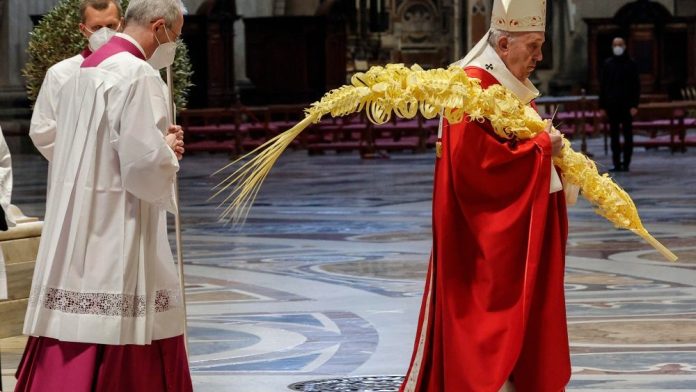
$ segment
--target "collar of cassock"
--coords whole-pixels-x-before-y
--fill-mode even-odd
[[[142,53],[143,59],[147,58],[145,54],[145,52],[141,45],[132,37],[129,35],[122,33],[117,33],[113,36],[116,36],[126,40],[130,42]]]
[[[527,78],[523,83],[513,75],[496,52],[490,45],[486,45],[486,48],[473,60],[464,66],[474,66],[485,70],[492,75],[505,87],[512,91],[523,103],[528,104],[541,94]]]

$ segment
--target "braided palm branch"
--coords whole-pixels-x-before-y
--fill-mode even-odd
[[[281,154],[296,137],[310,125],[318,122],[326,115],[338,117],[364,111],[371,122],[378,125],[388,122],[393,114],[402,118],[412,119],[419,113],[429,120],[440,114],[453,124],[463,120],[465,115],[473,121],[490,121],[496,134],[505,139],[528,139],[547,130],[547,123],[534,110],[517,99],[511,91],[500,85],[493,85],[486,89],[481,88],[479,80],[467,76],[460,67],[426,70],[416,65],[409,68],[401,64],[390,64],[385,67],[373,67],[365,73],[354,74],[350,84],[331,91],[305,111],[305,118],[289,130],[271,139],[261,146],[227,165],[213,174],[219,174],[234,166],[239,166],[214,188],[213,199],[227,192],[220,205],[223,209],[221,219],[235,225],[243,224],[264,180]],[[568,141],[564,139],[562,151],[553,161],[561,169],[564,180],[579,187],[583,195],[595,208],[596,213],[603,216],[617,227],[630,230],[643,238],[668,259],[674,261],[677,257],[650,235],[641,222],[637,209],[629,195],[606,174],[600,175],[594,162],[585,156],[572,150]]]

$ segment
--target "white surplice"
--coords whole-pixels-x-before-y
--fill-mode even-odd
[[[9,211],[9,207],[11,203],[11,196],[13,184],[11,155],[3,134],[0,127],[0,206],[5,213],[5,219],[8,227],[13,227],[15,223]],[[0,299],[7,299],[7,281],[4,255],[0,247]]]
[[[82,68],[60,89],[56,118],[57,131],[51,157],[52,173],[43,231],[24,328],[27,335],[52,337],[59,340],[103,344],[148,344],[152,341],[182,335],[184,327],[181,295],[166,228],[166,211],[175,212],[173,184],[179,166],[175,155],[163,139],[169,125],[167,89],[158,72],[144,61],[126,51],[105,58],[97,67]],[[117,35],[134,42],[129,36]]]
[[[53,150],[56,134],[56,125],[57,107],[60,102],[60,91],[67,81],[77,73],[84,59],[82,53],[55,64],[47,70],[33,109],[29,134],[32,141],[37,149],[49,162],[52,158]]]

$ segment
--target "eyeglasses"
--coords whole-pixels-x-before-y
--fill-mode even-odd
[[[169,42],[175,42],[182,38],[183,31],[178,34],[177,34],[169,27],[165,24],[162,25],[165,29],[165,34],[167,35],[167,39],[170,39],[168,34],[167,31],[168,30],[171,32],[174,37],[175,38]],[[163,19],[156,19],[149,22],[151,23],[151,24]]]
[[[178,34],[177,34],[170,28],[165,25],[165,34],[167,34],[167,37],[169,40],[169,36],[166,31],[167,30],[168,30],[173,33],[172,34],[174,37],[174,39],[169,42],[175,42],[182,38],[182,36],[183,32],[181,32]]]

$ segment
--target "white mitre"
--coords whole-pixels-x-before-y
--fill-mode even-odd
[[[491,28],[495,28],[499,30],[511,32],[545,32],[546,22],[546,12],[547,0],[494,0],[491,21]],[[483,52],[486,47],[490,29],[464,58],[454,64],[461,66],[466,66]]]

